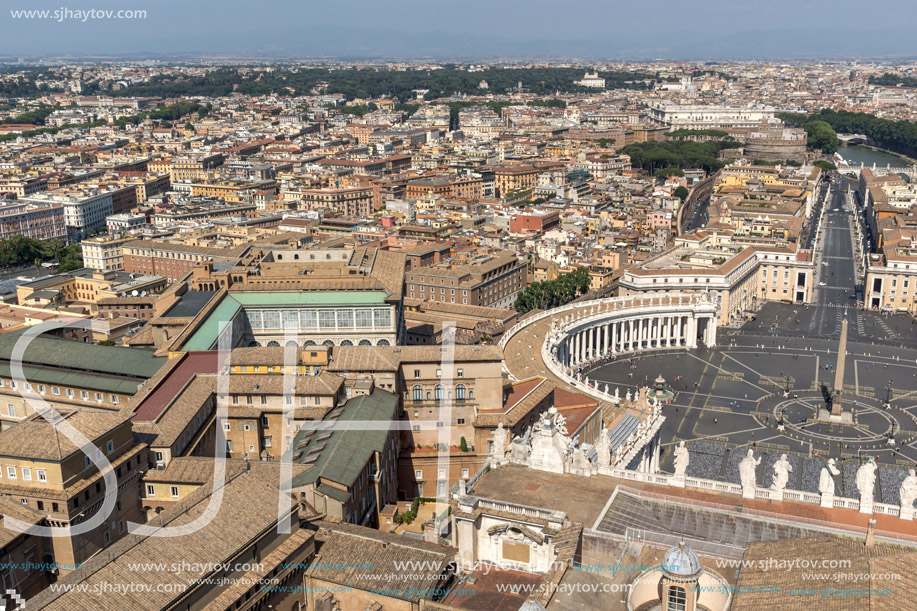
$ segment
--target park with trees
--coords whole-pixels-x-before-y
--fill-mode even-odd
[[[536,309],[546,310],[564,305],[585,294],[590,290],[591,282],[589,271],[587,267],[580,267],[573,271],[560,275],[555,279],[532,283],[518,294],[514,307],[520,315]]]

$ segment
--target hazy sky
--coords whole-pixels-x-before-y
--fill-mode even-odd
[[[0,21],[0,56],[40,54],[106,55],[199,53],[208,54],[376,57],[490,57],[494,56],[648,58],[693,58],[917,56],[917,39],[912,32],[917,21],[917,0],[875,0],[871,2],[791,0],[631,0],[373,0],[223,0],[219,2],[196,0],[4,0]],[[146,10],[146,19],[14,19],[11,10],[62,10]]]

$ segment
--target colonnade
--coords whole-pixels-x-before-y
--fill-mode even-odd
[[[559,344],[557,355],[561,364],[569,368],[611,353],[621,353],[660,348],[697,348],[699,336],[706,347],[714,347],[716,339],[716,316],[692,313],[680,314],[653,314],[633,316],[617,320],[600,320],[592,322],[585,322],[582,326],[567,332],[565,339]]]

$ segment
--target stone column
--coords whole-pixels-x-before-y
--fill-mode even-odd
[[[609,324],[610,334],[609,347],[613,352],[617,352],[616,345],[616,323]]]
[[[686,325],[686,346],[689,348],[697,348],[697,319],[692,315],[687,318]]]
[[[604,340],[603,351],[606,355],[611,348],[610,340],[611,334],[611,324],[607,322],[604,326]]]
[[[630,318],[629,322],[628,343],[628,349],[632,352],[635,348],[634,336],[635,332],[635,320]]]

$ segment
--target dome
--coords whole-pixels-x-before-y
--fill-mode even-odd
[[[546,608],[538,602],[530,598],[525,601],[519,609],[519,611],[546,611]]]
[[[702,567],[699,559],[696,553],[682,541],[678,546],[670,548],[663,557],[662,568],[666,575],[677,578],[697,578],[702,571]]]

